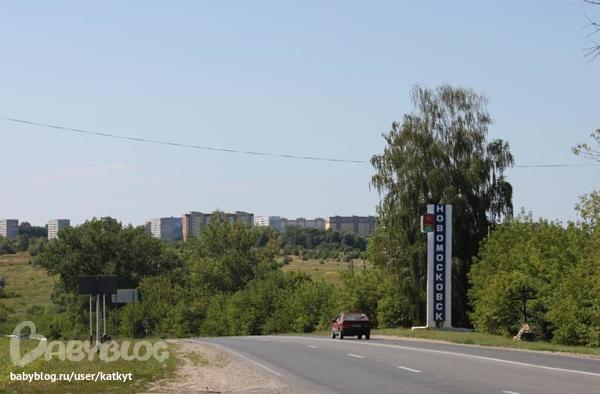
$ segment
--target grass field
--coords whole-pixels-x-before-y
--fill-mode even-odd
[[[408,338],[417,338],[433,340],[440,340],[454,343],[485,346],[512,348],[516,349],[573,353],[595,355],[600,356],[600,348],[587,347],[581,346],[569,346],[554,344],[549,342],[539,341],[528,342],[526,341],[516,341],[509,337],[499,336],[473,332],[456,332],[432,330],[413,330],[405,328],[394,328],[392,329],[379,329],[373,330],[373,335],[389,335]]]
[[[4,298],[0,298],[0,303],[9,308],[14,314],[14,318],[19,321],[27,320],[31,314],[27,311],[34,306],[44,306],[50,303],[50,298],[56,278],[48,275],[46,269],[28,263],[31,258],[28,253],[19,253],[12,255],[0,255],[0,277],[3,277],[5,281]]]
[[[308,273],[313,279],[318,280],[322,279],[326,282],[336,284],[340,282],[340,272],[347,270],[349,265],[347,262],[343,262],[330,260],[324,260],[322,264],[320,260],[312,259],[304,260],[297,256],[290,256],[291,260],[289,264],[285,265],[282,269],[287,272],[292,271]],[[362,259],[353,260],[354,269],[362,269],[364,262]]]
[[[178,364],[182,361],[176,357],[174,345],[169,343],[169,357],[161,362],[152,357],[146,361],[130,361],[120,360],[109,362],[100,361],[97,356],[91,362],[87,357],[80,361],[57,360],[56,356],[48,362],[43,356],[23,367],[14,366],[10,358],[9,345],[10,340],[6,338],[0,338],[0,392],[19,393],[25,392],[30,393],[92,393],[97,392],[120,393],[143,392],[153,382],[165,378],[170,378],[175,375]],[[118,372],[123,374],[132,373],[132,380],[126,382],[120,381],[75,381],[71,382],[63,381],[37,381],[27,382],[11,380],[11,373],[31,373],[38,372],[46,374],[53,374],[57,377],[61,374],[93,374],[100,372],[107,374]],[[36,347],[39,343],[34,340],[21,340],[21,354],[24,355],[28,351]]]

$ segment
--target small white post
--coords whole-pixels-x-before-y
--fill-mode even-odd
[[[100,349],[99,334],[99,305],[100,303],[99,294],[96,294],[96,343],[97,351],[101,350]]]
[[[103,335],[106,335],[106,296],[107,295],[103,294]]]
[[[92,311],[92,295],[90,292],[89,299],[89,332],[90,342],[90,346],[92,345],[93,337],[93,332]]]

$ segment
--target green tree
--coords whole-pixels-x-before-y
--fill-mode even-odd
[[[61,238],[47,244],[34,259],[34,263],[44,266],[51,275],[58,274],[60,279],[53,295],[53,301],[65,309],[77,303],[79,309],[85,310],[85,300],[78,296],[78,277],[82,275],[117,275],[120,279],[120,287],[137,287],[142,278],[162,273],[182,266],[182,262],[177,253],[158,240],[145,233],[143,228],[130,226],[124,227],[113,218],[103,218],[90,220],[79,226],[62,229]]]
[[[415,111],[405,115],[401,123],[393,123],[390,132],[384,135],[387,145],[382,154],[373,156],[371,162],[375,170],[371,183],[382,197],[378,207],[378,226],[369,243],[369,259],[375,264],[398,276],[401,292],[412,306],[410,316],[413,323],[424,323],[425,317],[426,257],[426,237],[420,233],[420,218],[429,203],[453,204],[453,325],[468,326],[467,277],[472,257],[477,255],[480,241],[487,236],[491,226],[512,215],[512,188],[504,176],[504,171],[513,165],[513,158],[507,142],[500,140],[487,141],[487,134],[491,119],[486,109],[487,99],[471,90],[444,85],[434,90],[416,86],[411,93]]]
[[[275,262],[276,239],[271,239],[264,246],[260,246],[261,230],[242,223],[229,223],[224,216],[216,212],[212,216],[210,225],[203,227],[199,238],[190,240],[186,242],[183,253],[192,275],[194,282],[203,287],[207,288],[212,292],[234,292],[244,287],[248,282],[256,277],[279,268],[279,264]]]
[[[30,244],[30,240],[29,235],[25,234],[20,234],[17,239],[16,246],[18,251],[23,252],[28,250]]]
[[[19,235],[26,235],[32,238],[47,238],[47,227],[33,226],[28,222],[20,222],[18,230]]]
[[[515,334],[522,324],[521,302],[519,298],[519,292],[523,286],[532,291],[536,298],[527,304],[530,323],[538,334],[545,339],[552,339],[560,318],[551,318],[551,312],[571,293],[564,281],[584,256],[584,250],[589,238],[586,232],[572,224],[564,228],[558,223],[543,221],[535,222],[529,217],[522,216],[499,226],[484,243],[469,275],[472,286],[469,292],[469,296],[474,308],[471,317],[476,328],[484,332],[509,335]],[[581,286],[586,287],[582,281]]]
[[[377,326],[378,322],[377,308],[378,302],[381,298],[381,292],[380,285],[383,279],[382,271],[375,269],[370,269],[364,272],[360,271],[351,271],[343,272],[341,276],[342,284],[336,289],[335,296],[336,297],[335,304],[337,308],[336,314],[345,311],[360,311],[366,313],[374,325]]]
[[[578,212],[583,221],[582,223],[583,227],[589,230],[596,228],[600,220],[600,191],[596,190],[588,194],[581,196],[578,203],[575,208]]]

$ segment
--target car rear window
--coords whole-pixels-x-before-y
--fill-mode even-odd
[[[348,314],[344,314],[344,320],[351,321],[368,321],[368,318],[366,314],[358,313],[346,313]]]

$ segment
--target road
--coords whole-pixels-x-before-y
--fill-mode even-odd
[[[241,337],[199,338],[192,341],[215,344],[289,384],[295,392],[342,393],[510,393],[600,393],[600,360],[583,357],[439,343],[407,340],[370,339],[370,341],[353,339],[336,340],[323,337],[295,336],[250,336]]]

